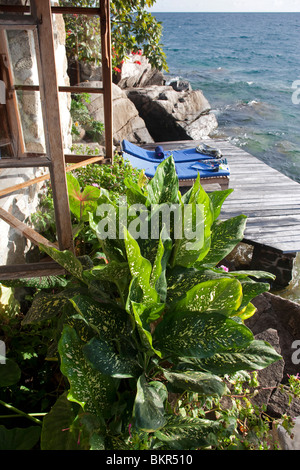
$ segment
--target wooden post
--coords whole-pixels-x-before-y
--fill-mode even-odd
[[[5,83],[7,91],[7,95],[6,106],[11,134],[12,139],[11,143],[15,157],[20,158],[24,155],[25,150],[25,146],[23,138],[23,134],[21,121],[19,113],[16,92],[12,90],[13,82],[13,75],[9,61],[9,54],[7,41],[5,33],[3,30],[0,30],[0,54],[2,55],[3,71],[3,79]]]
[[[104,100],[104,111],[105,131],[105,135],[106,157],[110,158],[113,163],[113,120],[112,97],[112,72],[111,49],[110,17],[110,4],[109,0],[100,0],[100,15],[101,37],[102,70],[102,76],[104,92],[103,98]]]
[[[24,223],[2,208],[0,208],[0,218],[9,224],[9,225],[17,230],[36,245],[42,244],[49,247],[58,248],[55,244],[49,241],[44,237]]]
[[[50,172],[53,194],[58,241],[60,250],[64,250],[68,249],[74,251],[69,203],[67,189],[64,154],[59,107],[58,87],[56,71],[51,9],[50,0],[31,0],[31,12],[38,24],[38,37],[40,56],[40,65],[41,71],[40,86],[45,114],[45,121],[44,125],[47,150],[51,161],[50,168]]]

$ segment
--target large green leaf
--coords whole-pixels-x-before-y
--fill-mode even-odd
[[[207,194],[212,202],[214,214],[214,220],[215,220],[219,217],[223,203],[227,198],[233,191],[233,189],[227,189],[222,191],[214,191]]]
[[[179,221],[175,221],[175,225],[180,223],[181,227],[181,234],[175,239],[171,262],[174,267],[174,265],[187,266],[192,265],[201,255],[202,252],[208,250],[210,237],[210,232],[207,231],[207,223],[204,217],[205,209],[204,207],[196,202],[186,205],[180,207],[180,216]]]
[[[120,263],[115,261],[111,261],[111,262],[105,265],[99,265],[94,267],[89,271],[84,271],[83,274],[84,278],[93,285],[95,285],[95,281],[108,281],[114,283],[117,287],[123,304],[125,304],[128,293],[129,285],[131,277],[129,267],[127,262]]]
[[[70,299],[70,301],[83,320],[100,335],[103,339],[112,339],[124,335],[129,335],[131,331],[131,327],[130,318],[125,310],[119,307],[117,304],[100,301],[98,301],[87,295],[78,295]]]
[[[66,290],[54,295],[46,292],[42,292],[37,295],[34,299],[27,313],[22,322],[22,325],[25,325],[40,322],[44,320],[50,319],[62,313],[65,307],[69,304],[69,299],[79,292],[80,292],[78,288],[77,290],[72,289],[70,291]]]
[[[78,180],[70,173],[66,174],[67,180],[67,184],[69,199],[70,210],[75,216],[79,221],[85,222],[89,220],[89,212],[94,212],[97,207],[97,201],[100,196],[100,189],[97,187],[87,185],[82,192]]]
[[[43,422],[41,438],[41,450],[79,450],[80,448],[78,441],[78,429],[73,430],[72,425],[76,416],[73,410],[71,402],[67,398],[66,394],[62,394],[58,399],[51,409],[49,413],[44,417]]]
[[[124,277],[128,276],[130,273],[127,262],[119,263],[115,261],[112,261],[107,264],[94,266],[91,270],[83,272],[85,278],[90,279],[91,277],[102,280],[106,280],[114,282],[120,280]]]
[[[146,432],[153,432],[163,427],[166,422],[165,410],[164,409],[164,404],[167,397],[167,391],[164,385],[159,382],[148,382],[143,374],[138,380],[137,385],[137,391],[133,411],[133,415],[135,422],[135,426],[139,429]]]
[[[149,260],[143,257],[140,250],[139,246],[136,240],[132,237],[127,230],[125,233],[125,244],[127,256],[128,263],[132,278],[135,278],[138,285],[143,293],[143,303],[147,304],[148,303],[159,302],[159,298],[155,288],[151,286],[150,280],[152,272],[152,266]]]
[[[213,225],[210,250],[203,260],[199,260],[193,265],[196,267],[202,264],[214,266],[224,259],[235,247],[243,239],[247,216],[242,215],[223,221],[218,221]]]
[[[103,339],[94,337],[85,345],[83,349],[85,357],[90,365],[95,369],[103,374],[118,378],[130,378],[137,377],[141,374],[142,370],[135,357],[121,352],[117,352],[113,343]]]
[[[166,272],[168,263],[172,248],[172,240],[164,234],[164,231],[162,231],[159,242],[155,259],[153,265],[152,271],[150,277],[150,285],[155,288],[160,298],[161,302],[165,302],[167,293],[167,285]]]
[[[241,308],[245,307],[250,301],[259,295],[270,290],[270,286],[269,283],[257,282],[253,281],[250,279],[244,279],[246,280],[240,279],[241,284],[243,293],[243,298],[241,306]]]
[[[21,375],[21,371],[17,363],[13,360],[9,358],[4,358],[5,362],[4,364],[0,362],[0,387],[3,387],[10,386],[16,383],[20,380]],[[0,356],[0,361],[2,358],[2,356]]]
[[[223,353],[231,351],[240,350],[247,347],[253,339],[253,335],[247,327],[240,323],[219,313],[201,313],[181,310],[173,314],[169,312],[164,315],[163,319],[157,326],[154,333],[155,340],[154,345],[157,348],[166,356],[189,357],[193,357],[201,359],[210,357],[217,353]]]
[[[222,423],[205,419],[175,416],[170,416],[167,422],[163,428],[155,432],[154,436],[161,441],[167,444],[169,448],[179,450],[189,450],[204,446],[210,446],[210,441],[209,436],[212,434],[218,434],[220,425],[222,427]]]
[[[133,315],[135,320],[136,326],[140,339],[142,345],[142,349],[150,356],[155,354],[161,357],[161,352],[153,348],[153,344],[152,335],[149,329],[148,323],[150,318],[152,320],[151,314],[146,306],[140,303],[131,302]],[[153,321],[158,318],[159,318],[162,312],[162,308],[160,306],[153,319]]]
[[[61,251],[55,248],[47,246],[41,244],[40,249],[46,253],[67,271],[75,277],[81,281],[86,283],[86,282],[82,275],[83,269],[84,269],[82,264],[71,251],[67,250]]]
[[[111,201],[108,197],[103,195],[98,201],[98,207],[95,213],[89,213],[89,224],[91,229],[95,232],[103,251],[109,261],[123,262],[126,261],[125,248],[124,241],[122,235],[120,237],[119,228],[119,206]],[[121,226],[122,232],[123,234],[123,226]]]
[[[200,222],[197,228],[199,234],[197,243],[194,243],[194,248],[190,245],[190,240],[187,240],[184,236],[175,240],[174,247],[170,263],[172,267],[178,265],[185,266],[189,266],[193,264],[197,261],[201,261],[206,256],[209,251],[211,242],[211,228],[214,221],[214,216],[212,203],[208,195],[200,184],[200,178],[198,177],[194,184],[188,197],[182,199],[182,203],[192,205],[194,212],[196,207],[201,208],[203,222]],[[183,225],[182,233],[184,234],[184,227]],[[195,227],[195,219],[194,217],[194,229]],[[184,217],[182,220],[185,222]],[[193,217],[192,219],[192,225],[193,223]]]
[[[32,450],[34,446],[38,443],[40,437],[41,431],[40,426],[32,426],[25,428],[16,428],[8,429],[1,425],[0,426],[0,450]]]
[[[165,203],[170,204],[178,202],[178,192],[179,188],[178,177],[176,172],[175,164],[172,155],[160,163],[157,168],[155,174],[151,180],[148,184],[146,189],[148,194],[147,198],[147,202],[149,205],[156,204],[163,204]]]
[[[212,269],[209,269],[205,267],[200,267],[197,269],[193,267],[188,268],[179,266],[175,266],[174,268],[168,270],[167,279],[168,288],[167,291],[167,298],[170,303],[181,298],[185,296],[188,291],[197,285],[206,281],[214,279],[220,279],[226,276],[223,270],[220,272],[216,272]]]
[[[46,276],[48,277],[27,278],[1,281],[1,284],[7,287],[24,287],[40,289],[51,289],[59,287],[66,287],[69,281],[63,276]]]
[[[232,374],[240,370],[258,370],[263,369],[282,358],[269,343],[259,340],[253,340],[248,347],[236,351],[220,352],[209,358],[198,361],[198,366],[215,374]]]
[[[239,279],[244,279],[249,277],[252,278],[252,277],[256,279],[265,279],[275,280],[276,276],[273,274],[268,272],[256,270],[242,270],[240,271],[232,271],[231,270],[230,275]]]
[[[125,184],[127,188],[126,193],[127,199],[129,204],[141,204],[146,205],[147,199],[147,194],[145,194],[144,190],[136,183],[127,178],[125,178],[124,183]]]
[[[164,370],[164,375],[167,380],[171,384],[175,387],[183,390],[196,392],[200,395],[207,396],[215,396],[220,397],[226,392],[226,387],[222,380],[218,376],[208,373],[190,370],[173,372],[173,371]]]
[[[83,407],[85,411],[90,412],[99,417],[107,415],[110,416],[109,409],[115,399],[116,389],[116,383],[114,379],[99,372],[94,369],[87,363],[82,350],[84,343],[82,343],[74,329],[67,325],[64,327],[58,348],[61,359],[61,372],[68,378],[70,385],[68,399],[78,403]]]
[[[242,299],[242,286],[238,280],[231,278],[223,278],[219,279],[214,279],[198,284],[187,292],[184,297],[172,306],[173,311],[178,311],[185,310],[201,312],[217,312],[229,315],[236,311],[240,307]]]

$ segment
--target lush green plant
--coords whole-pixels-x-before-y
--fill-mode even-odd
[[[131,51],[136,52],[142,49],[144,54],[148,59],[151,65],[158,69],[163,69],[167,70],[166,58],[161,45],[162,26],[146,9],[154,4],[156,0],[137,0],[134,2],[127,0],[110,1],[111,13],[111,27],[112,49],[113,53],[112,57],[114,70],[117,72],[122,62]],[[99,65],[101,62],[100,22],[98,17],[87,17],[83,15],[64,15],[66,30],[66,47],[68,59],[78,61],[88,61]],[[60,0],[60,4],[64,6],[86,6],[90,7],[97,6],[99,2],[95,0],[78,0],[64,1]]]
[[[87,185],[95,185],[95,186],[110,191],[110,198],[117,199],[121,195],[126,195],[127,188],[125,182],[128,177],[137,185],[139,178],[142,178],[142,172],[132,167],[129,161],[128,161],[116,153],[112,165],[107,165],[95,164],[73,170],[73,174],[83,189]]]
[[[90,114],[87,105],[90,101],[90,95],[87,93],[80,94],[73,94],[71,102],[71,110],[70,110],[73,123],[72,126],[72,133],[75,137],[80,135],[79,128],[80,127],[85,130],[85,138],[89,139],[94,142],[100,142],[104,129],[104,125],[102,122],[94,120]]]
[[[218,219],[222,205],[231,190],[219,191],[207,194],[201,186],[199,177],[191,190],[181,196],[173,158],[169,157],[160,164],[154,177],[147,185],[126,180],[128,208],[138,203],[143,205],[145,218],[150,227],[155,213],[151,209],[158,204],[177,205],[182,212],[187,204],[195,211],[200,204],[204,212],[200,224],[204,229],[203,238],[190,249],[191,240],[184,236],[178,239],[174,236],[175,224],[171,224],[170,232],[160,223],[159,238],[134,239],[129,229],[118,226],[116,239],[103,238],[98,228],[107,217],[95,211],[89,214],[90,225],[99,238],[99,247],[105,256],[105,263],[94,265],[89,257],[77,258],[69,251],[62,252],[44,246],[40,247],[68,271],[71,277],[67,285],[55,295],[42,291],[34,300],[23,322],[24,325],[57,318],[58,351],[61,369],[69,384],[68,392],[61,395],[49,414],[44,418],[41,439],[41,449],[116,449],[143,448],[184,449],[215,448],[217,434],[229,440],[239,423],[235,415],[213,419],[203,416],[184,416],[171,406],[170,394],[197,393],[201,400],[219,399],[228,392],[225,378],[243,370],[252,371],[266,367],[281,358],[268,343],[256,340],[243,322],[256,311],[250,300],[269,289],[269,284],[263,280],[274,277],[264,272],[226,272],[217,266],[242,238],[246,220],[243,215],[224,221]],[[123,206],[110,197],[109,192],[102,189],[96,205],[108,204],[115,209],[118,221],[122,219]],[[137,216],[130,216],[129,221],[135,223]]]
[[[130,163],[116,153],[113,163],[109,165],[92,164],[74,170],[71,174],[67,174],[69,196],[74,238],[79,238],[75,242],[80,252],[86,254],[87,251],[92,250],[96,238],[94,232],[90,230],[87,216],[81,217],[77,209],[85,205],[88,202],[81,199],[91,198],[95,200],[99,197],[99,187],[110,191],[110,197],[116,200],[122,195],[126,195],[126,186],[124,182],[126,178],[130,178],[136,184],[142,177],[142,173],[134,168]],[[51,241],[56,241],[56,231],[54,207],[50,182],[45,182],[44,190],[40,195],[40,200],[38,210],[30,216],[30,222],[37,231]],[[80,145],[75,144],[72,149],[75,153],[91,155],[95,155],[99,154],[99,149],[92,149],[88,146]]]

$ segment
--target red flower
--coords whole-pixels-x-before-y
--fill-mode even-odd
[[[121,73],[119,72],[121,72],[120,68],[116,67],[114,67],[114,71]]]
[[[136,64],[141,65],[141,63],[142,62],[138,61],[133,62]]]

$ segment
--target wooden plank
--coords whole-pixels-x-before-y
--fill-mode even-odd
[[[110,164],[111,160],[105,156],[103,156],[95,157],[95,160],[90,162],[91,158],[89,155],[81,155],[69,154],[65,154],[65,162],[68,163],[75,163],[73,164],[80,163],[87,164],[91,163],[104,164]]]
[[[51,6],[51,12],[55,14],[83,14],[89,16],[94,16],[98,14],[98,8],[94,7],[76,7],[64,6],[66,7],[60,6]],[[7,13],[30,13],[30,7],[25,5],[26,6],[20,5],[0,5],[0,11]]]
[[[8,158],[3,158],[0,162],[0,168],[12,168],[35,167],[46,167],[51,165],[51,160],[44,154],[31,154],[25,153],[24,158],[20,159]],[[90,155],[64,154],[65,163],[77,163],[90,160],[91,159]],[[100,157],[95,157],[99,163],[110,164],[111,160],[105,156],[98,156]]]
[[[102,69],[102,79],[105,92],[103,96],[104,106],[105,141],[106,155],[113,163],[113,118],[112,95],[112,71],[111,48],[110,16],[110,0],[101,0],[99,12],[100,14],[100,23],[101,45]]]
[[[80,93],[93,93],[97,94],[97,93],[101,94],[105,92],[103,87],[88,87],[80,86],[74,85],[76,86],[59,86],[58,89],[59,92]],[[18,91],[18,90],[27,91],[40,91],[40,89],[39,85],[15,85],[17,84],[13,85],[12,89]]]
[[[44,157],[40,156],[40,157],[16,159],[14,158],[4,158],[0,160],[0,168],[20,168],[45,167],[49,166],[51,162],[48,158],[49,157]]]
[[[7,30],[9,29],[18,30],[16,29],[29,30],[37,27],[36,19],[35,19],[30,15],[14,14],[10,15],[8,14],[4,14],[0,13],[0,29]]]
[[[57,248],[57,245],[49,241],[33,229],[29,227],[24,223],[18,220],[18,219],[2,208],[0,206],[0,218],[6,222],[12,227],[19,231],[20,233],[31,241],[36,245],[43,244],[47,246]]]
[[[42,262],[26,264],[11,265],[9,266],[4,265],[0,266],[0,281],[9,280],[20,279],[20,273],[22,273],[22,278],[32,278],[48,276],[61,275],[67,274],[66,272],[61,266],[56,263],[52,261],[45,261],[47,262]]]
[[[0,29],[0,53],[2,56],[3,62],[5,66],[4,71],[6,76],[3,79],[5,83],[6,89],[8,90],[6,102],[6,106],[8,117],[9,124],[12,140],[11,144],[13,149],[14,156],[17,158],[21,158],[25,151],[25,143],[24,143],[22,127],[18,106],[17,97],[15,92],[10,92],[13,82],[13,74],[9,60],[9,53],[6,35],[4,31]]]
[[[48,172],[47,174],[13,186],[2,190],[0,190],[0,197],[6,196],[16,191],[19,191],[34,184],[50,179],[50,175]],[[81,161],[71,166],[67,167],[65,171],[68,172],[73,171],[73,170],[89,164],[95,163],[102,159],[102,157],[93,157],[86,160],[82,161]]]
[[[46,150],[49,154],[51,160],[50,173],[53,195],[59,249],[64,250],[68,249],[74,251],[70,213],[66,179],[64,155],[59,106],[58,87],[56,71],[52,20],[50,0],[31,0],[31,14],[39,21],[42,17],[42,22],[38,24],[38,44],[40,54],[37,54],[37,59],[41,91],[42,107],[46,118],[46,122],[44,126],[46,145]]]

